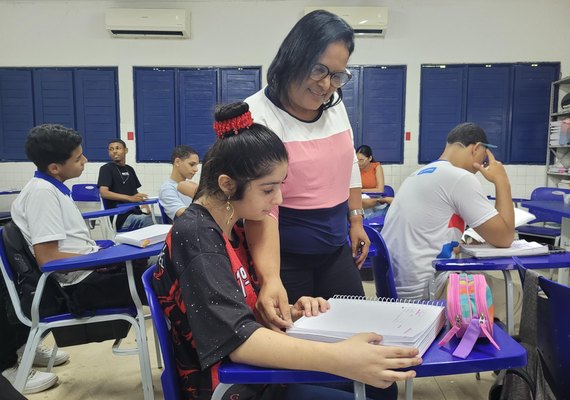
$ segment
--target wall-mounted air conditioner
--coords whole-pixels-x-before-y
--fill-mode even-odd
[[[388,23],[388,7],[360,7],[356,6],[352,7],[334,7],[324,6],[322,7],[309,7],[305,8],[305,14],[318,9],[324,9],[342,17],[353,29],[356,36],[372,36],[381,37],[385,36]]]
[[[189,22],[190,12],[183,9],[124,9],[114,8],[106,10],[105,19],[106,28],[112,37],[132,38],[189,38]]]

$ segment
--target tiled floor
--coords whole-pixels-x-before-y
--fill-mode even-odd
[[[31,400],[76,400],[143,399],[138,360],[137,356],[116,356],[111,353],[111,341],[106,342],[65,348],[71,355],[70,361],[63,365],[54,368],[54,372],[59,376],[59,381],[56,386],[44,392],[26,396]],[[491,372],[481,374],[481,380],[477,381],[474,374],[446,376],[434,378],[419,378],[414,380],[414,400],[483,400],[488,398],[488,391],[494,380]],[[148,320],[147,323],[155,398],[159,400],[163,398],[160,382],[161,371],[157,368],[153,333]],[[129,334],[122,345],[126,347],[134,344],[133,334]],[[404,399],[404,385],[402,382],[399,386],[399,399]],[[374,290],[370,283],[365,283],[367,293]],[[50,335],[44,343],[48,344],[53,343]]]

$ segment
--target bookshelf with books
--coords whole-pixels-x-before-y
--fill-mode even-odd
[[[547,147],[546,170],[546,186],[556,187],[570,189],[570,105],[563,106],[561,103],[563,98],[570,93],[570,76],[569,76],[552,83],[550,99],[549,132]]]

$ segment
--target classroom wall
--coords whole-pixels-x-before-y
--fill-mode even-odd
[[[126,141],[127,131],[134,131],[132,66],[261,66],[264,75],[283,38],[292,26],[303,14],[303,6],[346,5],[345,1],[173,1],[104,1],[0,0],[0,66],[118,66],[119,73],[121,137]],[[358,38],[350,64],[407,64],[405,131],[411,131],[411,141],[405,141],[404,165],[385,165],[386,183],[398,188],[403,179],[417,168],[419,113],[420,64],[425,63],[453,63],[561,61],[562,76],[570,75],[570,54],[567,40],[570,36],[570,1],[564,0],[381,0],[375,1],[350,1],[351,5],[380,5],[389,7],[389,26],[385,38]],[[109,36],[104,27],[104,11],[110,7],[145,8],[185,8],[191,11],[191,38],[187,40],[116,39]],[[127,162],[135,167],[143,185],[141,191],[154,195],[170,171],[170,164],[135,163],[136,141],[127,141],[130,150]],[[512,165],[507,167],[515,197],[528,197],[532,189],[545,183],[545,168],[541,166]],[[35,168],[31,163],[10,163],[0,163],[0,188],[21,188],[30,178]],[[83,175],[68,184],[95,182],[101,163],[89,163]],[[493,194],[493,186],[485,183],[489,194]]]

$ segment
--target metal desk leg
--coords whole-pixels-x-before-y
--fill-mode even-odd
[[[126,266],[128,277],[128,282],[131,295],[137,310],[137,317],[140,333],[140,338],[137,338],[137,345],[139,349],[139,361],[141,370],[142,386],[145,400],[154,400],[154,395],[152,383],[152,379],[148,346],[148,341],[146,333],[145,320],[142,305],[136,289],[132,261],[126,261]]]
[[[514,333],[514,302],[513,287],[512,278],[509,270],[502,270],[505,282],[505,289],[506,299],[505,297],[506,309],[507,331],[511,337]]]
[[[410,378],[406,380],[405,385],[405,399],[408,400],[413,400],[413,378]]]
[[[366,400],[366,393],[365,384],[360,382],[354,381],[354,396],[355,400]]]

